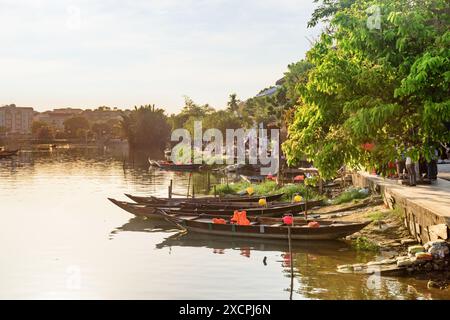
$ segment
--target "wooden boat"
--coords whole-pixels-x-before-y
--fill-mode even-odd
[[[198,202],[180,201],[173,199],[168,201],[153,203],[154,202],[144,203],[129,203],[133,205],[137,204],[144,205],[147,207],[161,207],[178,208],[187,210],[200,209],[226,209],[235,210],[245,208],[261,208],[260,204],[253,202]],[[272,203],[268,203],[267,207],[272,207],[277,204]]]
[[[181,163],[179,164],[169,161],[156,161],[149,159],[150,166],[151,165],[157,167],[161,169],[175,171],[195,171],[200,169],[201,165],[201,164],[188,163],[184,164]]]
[[[267,202],[270,202],[278,200],[285,194],[283,193],[276,194],[267,196],[230,196],[219,197],[209,196],[193,198],[162,198],[150,196],[148,197],[136,196],[128,194],[125,194],[126,196],[137,203],[166,203],[170,201],[191,202],[254,202],[256,203],[262,198],[266,199]]]
[[[163,206],[184,209],[188,210],[193,209],[226,209],[235,210],[245,208],[262,208],[258,203],[250,202],[182,202],[174,202],[170,201],[165,203],[142,203],[148,206],[159,207]],[[266,207],[272,207],[277,204],[269,203]]]
[[[291,203],[285,203],[278,203],[264,207],[259,206],[247,208],[247,207],[222,208],[218,207],[207,208],[192,208],[182,207],[174,209],[170,209],[171,213],[187,213],[196,214],[219,215],[227,215],[231,216],[235,210],[245,210],[249,216],[257,216],[261,215],[266,216],[280,216],[289,213],[294,215],[299,213],[305,210],[305,202]],[[320,200],[318,201],[311,201],[307,204],[309,208],[311,208],[319,205],[323,202]]]
[[[217,201],[219,202],[207,201],[198,201],[191,202],[193,201],[180,200],[176,198],[172,199],[169,199],[165,201],[151,202],[152,201],[147,202],[143,201],[136,201],[136,203],[143,204],[148,206],[159,207],[163,206],[168,207],[173,207],[177,208],[181,207],[188,208],[209,208],[236,209],[247,208],[260,207],[259,203],[253,202],[225,202]],[[272,202],[268,202],[268,206],[272,206],[275,204]],[[130,197],[131,199],[134,197]]]
[[[116,205],[124,210],[137,216],[152,218],[161,219],[161,215],[158,211],[158,207],[152,207],[142,204],[134,204],[123,201],[116,200],[111,198],[107,198],[109,200]],[[165,208],[168,209],[172,209],[170,208]],[[162,207],[160,208],[164,208],[166,207]]]
[[[163,207],[159,205],[137,204],[117,200],[110,198],[108,198],[110,201],[122,209],[139,217],[144,217],[152,219],[164,219],[164,217],[158,209],[163,209],[167,212],[171,212],[178,213],[183,212],[187,215],[198,216],[212,217],[219,218],[224,218],[228,219],[231,215],[229,212],[221,214],[219,213],[208,214],[199,212],[192,209],[184,209],[183,211],[179,211],[179,208],[173,207]],[[209,211],[211,210],[202,210],[202,212]]]
[[[4,158],[14,156],[18,154],[19,150],[20,149],[15,149],[17,150],[4,150],[0,151],[0,158]]]
[[[188,216],[181,214],[170,214],[161,209],[160,211],[167,220],[172,222],[182,228],[192,232],[215,235],[235,237],[263,238],[268,239],[288,239],[288,233],[290,230],[290,236],[292,240],[332,240],[342,238],[359,231],[370,223],[370,221],[362,222],[341,222],[321,220],[320,227],[314,228],[308,227],[307,221],[300,222],[296,223],[292,226],[283,225],[280,218],[276,223],[269,223],[269,220],[262,223],[258,221],[251,221],[250,225],[222,224],[214,224],[211,217],[202,217]]]
[[[217,216],[229,218],[233,214],[235,210],[245,210],[249,216],[257,216],[261,215],[268,216],[276,216],[288,213],[297,214],[305,209],[305,202],[293,203],[279,203],[266,207],[250,207],[252,208],[238,207],[227,208],[221,207],[174,207],[173,205],[149,204],[139,204],[120,201],[111,198],[107,198],[112,202],[121,208],[133,214],[140,216],[144,216],[154,218],[161,218],[158,209],[163,209],[172,214],[177,214],[181,213],[193,215],[205,215],[217,217]],[[307,203],[309,207],[320,205],[321,201],[312,201]]]

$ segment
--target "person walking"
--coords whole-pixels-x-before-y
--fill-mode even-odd
[[[427,178],[433,181],[437,180],[438,169],[437,166],[438,152],[437,150],[434,150],[434,156],[433,154],[429,162],[427,162]]]
[[[410,186],[416,186],[416,174],[415,165],[412,161],[411,157],[406,157],[405,165],[408,173],[409,183]]]

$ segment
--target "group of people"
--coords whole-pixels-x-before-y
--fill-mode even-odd
[[[417,162],[412,161],[411,157],[407,157],[404,159],[396,160],[396,164],[397,174],[399,178],[408,178],[409,186],[415,186],[418,180],[422,182],[427,180],[430,181],[436,181],[438,172],[437,163],[438,156],[436,152],[435,157],[433,157],[428,161],[422,158]]]

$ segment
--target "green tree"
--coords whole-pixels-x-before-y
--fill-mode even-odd
[[[434,148],[441,142],[450,141],[450,134],[443,124],[450,121],[449,86],[450,77],[449,62],[450,35],[448,30],[449,12],[449,2],[442,0],[412,1],[406,0],[395,1],[385,0],[377,1],[357,0],[348,1],[326,1],[330,8],[321,7],[322,11],[315,16],[331,20],[328,27],[319,40],[307,54],[307,59],[313,66],[308,75],[308,83],[297,85],[300,95],[293,123],[289,128],[289,139],[283,146],[289,162],[294,163],[303,156],[313,161],[324,177],[332,177],[343,163],[356,166],[376,167],[398,158],[401,151],[417,160],[421,155],[429,159]],[[374,6],[380,10],[381,28],[368,28],[369,9]],[[374,150],[365,150],[360,146],[368,142],[375,144]]]
[[[242,122],[240,118],[234,114],[228,111],[224,110],[219,110],[205,117],[203,123],[203,128],[204,130],[212,128],[215,128],[221,131],[225,138],[226,129],[237,129],[242,127]]]
[[[229,101],[227,102],[228,110],[233,113],[238,111],[240,101],[241,100],[237,99],[237,94],[235,93],[229,95]]]
[[[157,150],[163,150],[170,136],[170,126],[163,109],[157,108],[153,105],[147,105],[143,106],[137,107],[128,114],[123,113],[122,116],[121,126],[125,137],[127,138],[129,143],[132,148],[143,148]]]
[[[298,101],[300,97],[300,93],[299,86],[304,85],[308,80],[308,76],[309,72],[313,67],[312,63],[304,59],[297,62],[288,65],[288,71],[284,74],[283,83],[282,85],[286,92],[285,95],[286,95],[287,103],[289,108],[294,106]]]
[[[32,136],[40,140],[49,140],[53,139],[54,135],[54,129],[45,122],[41,121],[33,121],[32,126]]]
[[[34,121],[33,120],[31,129],[32,133],[33,136],[37,136],[38,133],[40,129],[44,127],[48,127],[48,124],[46,122],[42,121]]]
[[[121,135],[121,124],[120,120],[114,119],[110,119],[106,121],[98,121],[92,124],[91,129],[91,130],[96,138],[100,138],[104,136],[116,137],[120,137]]]
[[[82,132],[89,130],[90,124],[89,126],[89,122],[85,117],[81,116],[75,116],[64,121],[64,125],[65,131],[68,135],[68,136],[73,138],[74,137],[82,138],[84,137],[84,133]]]
[[[212,108],[209,104],[201,105],[196,104],[191,98],[185,96],[185,104],[180,113],[176,115],[170,115],[170,122],[172,126],[172,130],[180,128],[186,128],[189,130],[193,130],[193,122],[196,120],[201,120],[206,116],[214,112],[214,108]]]

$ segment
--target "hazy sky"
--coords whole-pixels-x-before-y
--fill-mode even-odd
[[[91,107],[106,105],[124,108],[135,105],[153,103],[166,109],[169,113],[177,111],[182,107],[185,94],[198,103],[208,103],[219,108],[225,105],[229,94],[235,92],[242,99],[250,98],[282,77],[287,65],[302,58],[310,45],[309,39],[317,38],[320,29],[307,29],[306,24],[314,8],[311,0],[91,0],[0,0],[0,105],[14,103],[20,106],[31,106],[40,111],[64,106]]]

